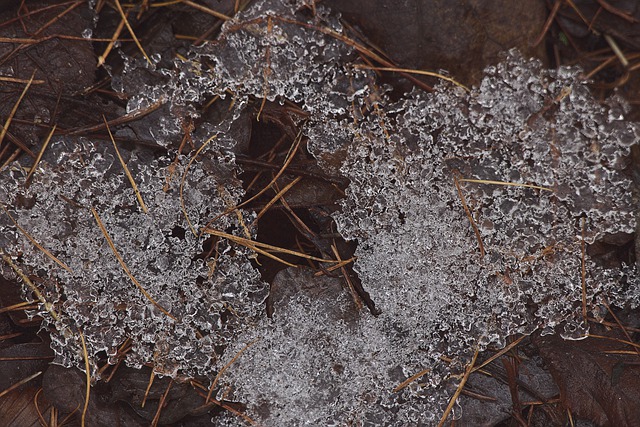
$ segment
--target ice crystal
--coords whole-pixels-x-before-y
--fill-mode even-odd
[[[283,272],[278,280],[288,283],[291,292],[280,295],[273,320],[256,316],[265,291],[240,249],[221,242],[214,276],[208,277],[207,266],[196,258],[203,242],[189,233],[175,191],[161,191],[167,158],[138,158],[138,151],[130,152],[128,162],[149,206],[149,215],[142,214],[117,161],[105,146],[85,141],[81,150],[49,159],[28,190],[22,187],[23,171],[15,169],[3,179],[2,199],[22,226],[75,271],[70,275],[30,245],[6,217],[2,219],[3,245],[42,278],[50,301],[60,301],[72,324],[91,329],[91,350],[112,353],[125,336],[135,337],[134,361],[167,364],[166,372],[218,369],[251,343],[222,379],[224,397],[245,403],[250,416],[267,425],[341,425],[350,422],[366,425],[430,425],[439,418],[455,384],[444,380],[459,372],[475,350],[505,343],[507,335],[552,331],[561,325],[563,337],[580,338],[587,330],[582,318],[582,287],[586,288],[586,310],[598,314],[600,297],[606,294],[619,304],[639,304],[637,274],[631,267],[618,272],[596,266],[582,248],[609,233],[632,233],[635,227],[631,182],[624,173],[629,146],[638,138],[638,126],[623,120],[624,104],[615,99],[603,106],[594,100],[576,68],[547,69],[510,51],[502,63],[488,68],[480,86],[469,91],[444,83],[432,95],[416,91],[392,102],[370,71],[355,67],[357,46],[345,42],[340,21],[321,5],[282,1],[257,2],[225,25],[217,42],[189,51],[171,70],[157,69],[166,82],[145,84],[135,76],[146,72],[144,61],[130,61],[119,84],[123,90],[140,92],[130,100],[129,111],[164,103],[152,134],[164,148],[175,143],[184,115],[197,115],[197,105],[218,95],[230,106],[211,129],[205,124],[198,132],[220,136],[201,156],[209,161],[189,172],[185,187],[188,214],[196,228],[240,197],[240,187],[231,177],[232,149],[243,139],[239,126],[251,97],[296,102],[309,116],[301,125],[310,152],[330,171],[340,170],[351,182],[335,218],[341,235],[358,243],[355,270],[382,314],[353,313],[350,297],[330,279],[315,279],[305,272]],[[87,208],[95,207],[138,280],[182,322],[174,323],[147,302],[121,270]],[[223,361],[209,360],[214,344],[229,344]],[[422,378],[396,393],[392,391],[407,377],[429,370]],[[64,338],[56,334],[55,348],[68,359]],[[241,226],[228,221],[218,227],[229,229]],[[225,310],[238,315],[229,325]],[[221,181],[229,196],[220,197]],[[195,340],[197,330],[210,333]]]
[[[143,212],[112,145],[84,140],[61,140],[52,144],[29,185],[25,186],[25,171],[17,164],[1,176],[0,199],[18,225],[43,247],[52,253],[70,269],[65,269],[43,254],[5,214],[0,221],[0,245],[6,253],[19,256],[23,270],[36,276],[35,282],[60,317],[57,321],[43,308],[44,322],[53,328],[52,345],[56,353],[56,362],[65,365],[83,364],[78,354],[78,330],[84,334],[90,357],[102,352],[114,359],[119,345],[130,337],[133,348],[126,360],[132,367],[152,362],[157,372],[168,375],[210,374],[216,363],[215,346],[225,345],[242,327],[260,314],[267,289],[247,260],[247,252],[222,242],[216,248],[219,254],[215,266],[202,260],[204,237],[193,235],[182,211],[179,187],[188,159],[182,158],[172,167],[170,158],[144,149],[130,151],[120,148],[149,213]],[[204,161],[194,163],[186,175],[183,188],[185,210],[193,227],[197,228],[238,200],[242,193],[239,183],[229,178],[231,172],[220,151],[212,147],[203,151]],[[175,320],[161,311],[131,279],[120,264],[91,210],[96,212],[120,256],[135,279],[157,304],[170,313]],[[239,226],[232,219],[224,218],[215,225],[227,230]]]

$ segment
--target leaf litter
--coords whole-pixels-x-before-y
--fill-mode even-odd
[[[217,42],[192,49],[170,69],[127,57],[121,83],[138,89],[126,108],[130,114],[163,103],[167,108],[150,131],[159,146],[172,149],[181,138],[184,115],[198,117],[197,106],[214,97],[231,100],[228,114],[218,123],[204,123],[193,143],[202,148],[195,161],[179,154],[177,161],[150,148],[127,149],[80,137],[53,138],[26,188],[26,167],[16,162],[1,174],[0,199],[15,220],[0,218],[0,246],[40,280],[43,297],[59,309],[61,319],[52,319],[42,303],[44,324],[52,330],[52,345],[59,365],[83,367],[77,336],[68,331],[82,330],[91,362],[102,352],[112,357],[126,337],[134,340],[125,362],[134,368],[151,363],[157,373],[174,377],[202,375],[210,377],[224,368],[216,398],[244,403],[249,416],[266,425],[310,424],[433,425],[440,419],[459,380],[477,351],[506,345],[506,337],[516,334],[552,334],[557,327],[564,338],[581,339],[588,331],[585,312],[602,319],[601,295],[620,305],[640,306],[636,271],[629,265],[618,271],[599,267],[580,248],[608,234],[633,233],[636,226],[631,182],[624,172],[629,151],[640,129],[624,119],[626,104],[615,96],[602,106],[592,97],[577,68],[544,69],[538,61],[524,59],[515,51],[507,52],[502,63],[487,68],[481,84],[467,92],[444,78],[432,94],[414,90],[395,102],[388,95],[389,88],[377,85],[374,71],[356,65],[364,50],[344,42],[342,25],[329,10],[317,5],[309,19],[305,2],[258,2],[225,24]],[[333,278],[314,278],[303,270],[284,270],[273,284],[289,291],[276,303],[272,320],[262,314],[268,288],[250,262],[252,245],[234,244],[246,240],[244,222],[250,223],[255,214],[229,215],[229,195],[236,206],[244,194],[236,176],[236,141],[231,129],[253,98],[297,104],[309,117],[296,123],[307,140],[307,148],[328,172],[339,171],[351,181],[334,217],[341,236],[358,242],[354,269],[381,313],[355,312],[352,299]],[[196,231],[216,230],[215,270],[200,257],[206,237],[188,232],[191,227]],[[17,224],[71,268],[62,269],[18,229]],[[161,85],[139,79],[142,70],[151,70],[166,79]],[[164,189],[168,165],[178,168],[175,179]],[[233,426],[243,421],[230,414],[216,420]],[[417,380],[398,388],[408,378],[424,372]],[[149,213],[141,211],[137,196],[144,199]],[[215,348],[227,347],[219,359]],[[104,226],[95,225],[96,212]]]

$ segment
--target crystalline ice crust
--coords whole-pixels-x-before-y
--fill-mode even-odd
[[[210,162],[194,163],[185,187],[187,211],[196,228],[228,205],[215,189],[221,180],[235,202],[241,197],[240,187],[232,178],[234,137],[231,130],[252,97],[294,102],[310,116],[301,124],[310,151],[329,172],[339,171],[351,181],[334,217],[341,235],[358,242],[356,272],[382,314],[354,313],[347,293],[324,281],[286,271],[306,284],[332,288],[332,299],[303,290],[290,296],[269,320],[259,314],[265,289],[239,247],[233,256],[222,246],[215,276],[208,278],[207,264],[193,259],[202,242],[191,235],[174,192],[161,191],[168,159],[141,162],[134,151],[127,160],[150,208],[151,219],[141,213],[113,152],[96,143],[84,141],[85,164],[73,159],[74,150],[51,151],[46,173],[38,174],[28,191],[20,187],[25,174],[15,167],[3,175],[2,200],[24,228],[56,254],[61,254],[79,276],[69,275],[31,246],[4,216],[2,243],[12,253],[22,252],[25,266],[48,271],[47,280],[65,284],[64,302],[54,286],[45,287],[52,302],[61,301],[71,323],[88,326],[92,354],[104,349],[111,355],[124,337],[135,333],[132,364],[155,362],[165,373],[209,373],[222,367],[248,344],[253,343],[224,375],[220,395],[247,404],[248,415],[266,425],[343,425],[350,422],[366,425],[433,425],[439,418],[456,381],[446,381],[461,371],[475,350],[504,345],[508,335],[557,330],[569,338],[580,338],[587,330],[582,318],[582,289],[584,284],[587,312],[598,317],[601,298],[606,295],[614,304],[639,306],[638,274],[631,266],[618,271],[597,266],[581,248],[608,234],[635,232],[633,185],[624,172],[631,144],[637,140],[639,127],[624,120],[625,104],[615,97],[603,105],[594,100],[576,68],[547,69],[510,51],[501,63],[487,68],[481,85],[469,91],[444,83],[429,95],[416,90],[395,102],[377,85],[373,72],[351,66],[358,61],[355,49],[339,40],[342,30],[337,18],[318,5],[315,19],[298,12],[304,2],[256,2],[248,11],[224,25],[219,41],[193,50],[171,70],[160,70],[168,83],[146,87],[131,101],[131,110],[165,101],[167,116],[159,123],[158,144],[170,148],[181,131],[180,117],[211,97],[233,98],[233,109],[206,133],[220,135],[201,156]],[[88,210],[60,200],[59,194],[98,211],[130,267],[168,309],[188,321],[174,325],[145,300],[122,272]],[[61,333],[53,339],[62,362],[75,364]],[[236,324],[222,324],[221,315],[228,307],[242,314]],[[210,360],[217,342],[229,345],[222,361]],[[426,374],[397,393],[392,390],[409,377],[427,369]],[[215,422],[236,426],[240,421],[230,415]],[[194,330],[214,331],[201,340],[193,340]],[[113,289],[126,310],[114,310]],[[176,227],[184,231],[184,237],[171,236]],[[101,304],[86,305],[87,295]],[[223,229],[239,225],[229,222],[218,225]],[[56,170],[63,163],[76,169]]]

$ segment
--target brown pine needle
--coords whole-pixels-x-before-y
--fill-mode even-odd
[[[442,427],[446,421],[447,418],[466,383],[472,371],[478,355],[479,351],[480,350],[476,349],[473,358],[468,366],[462,379],[450,401],[439,423],[438,422],[438,427]]]
[[[351,294],[355,306],[358,311],[362,309],[363,305],[350,277],[345,267],[343,265],[341,268],[341,272],[347,284]],[[344,263],[340,256],[339,252],[334,242],[331,246],[332,251],[338,263]]]
[[[2,81],[14,83],[21,83],[28,84],[30,80],[24,79],[23,79],[7,76],[0,76],[0,81]],[[43,80],[33,80],[31,84],[37,85],[38,84],[43,84],[46,82]]]
[[[422,75],[426,76],[435,77],[440,79],[451,83],[462,88],[467,92],[471,92],[469,88],[450,77],[443,75],[439,73],[421,70],[392,67],[379,67],[360,64],[357,64],[353,67],[360,69],[372,70],[377,71],[385,71],[403,73]]]
[[[51,130],[44,142],[29,172],[25,181],[27,186],[29,182],[36,169],[54,133],[56,129],[57,125],[54,125]]]
[[[213,135],[203,143],[189,161],[182,176],[179,188],[179,196],[181,207],[181,209],[189,227],[193,234],[197,237],[198,235],[189,218],[187,213],[183,194],[185,181],[188,173],[189,169],[198,156],[209,143],[213,140],[217,138],[217,135]]]
[[[226,21],[231,20],[232,18],[228,16],[216,11],[201,5],[188,0],[183,0],[182,3],[196,9],[200,11],[211,15],[219,19]]]
[[[102,55],[99,56],[98,60],[97,67],[99,67],[105,63],[106,59],[110,53],[116,41],[120,35],[125,25],[125,19],[122,19],[120,22],[106,48]],[[126,17],[129,13],[127,10]]]
[[[152,62],[146,53],[134,32],[127,19],[127,17],[123,10],[119,0],[115,0],[114,2],[118,11],[134,41],[140,51],[149,64],[149,65],[153,66]]]
[[[121,266],[131,281],[151,303],[163,313],[175,321],[178,320],[170,313],[152,298],[152,297],[137,280],[133,275],[117,250],[109,234],[95,209],[91,207],[91,211],[98,225],[110,248]]]
[[[273,197],[261,210],[257,215],[254,221],[254,225],[269,209],[288,192],[295,185],[302,180],[302,176],[297,176],[293,181],[288,184]]]
[[[81,426],[84,427],[89,403],[90,392],[91,386],[91,374],[89,360],[87,351],[86,347],[86,343],[82,332],[78,330],[78,332],[81,341],[83,358],[85,363],[86,377],[86,387],[84,407],[83,408],[81,418]]]
[[[105,116],[103,114],[103,119],[110,138],[112,142],[117,155],[119,160],[130,183],[134,191],[136,197],[144,213],[147,214],[148,210],[143,200],[142,195],[136,183],[125,162],[120,153],[114,138],[108,124]]]
[[[160,418],[161,412],[163,408],[165,405],[166,400],[170,390],[173,384],[173,379],[170,379],[169,383],[158,404],[158,407],[155,415],[150,426],[155,427],[158,425]]]
[[[141,408],[144,408],[150,389],[154,381],[155,377],[155,373],[152,369],[151,373],[147,387],[141,404]]]
[[[405,388],[411,383],[417,379],[428,373],[432,369],[425,369],[408,378],[400,384],[393,389],[394,393],[399,391]]]
[[[14,304],[0,308],[0,313],[15,311],[20,311],[30,309],[37,307],[37,304],[33,304],[35,303],[31,301],[25,301],[20,303]]]
[[[72,269],[63,262],[56,257],[49,251],[37,242],[25,229],[21,227],[4,206],[5,205],[0,204],[0,208],[3,210],[13,223],[20,231],[35,247],[46,255],[46,256],[59,265],[70,273],[73,273]]]
[[[42,370],[37,372],[17,382],[1,392],[0,393],[0,398],[4,396],[24,384],[25,384],[35,378],[42,374]]]
[[[37,70],[34,70],[31,77],[27,83],[21,94],[10,112],[4,124],[4,125],[0,131],[0,146],[7,132],[12,120],[15,115],[20,104],[27,92],[34,80],[35,75]]]
[[[553,192],[554,190],[550,188],[529,184],[517,183],[501,181],[490,180],[474,179],[461,178],[457,181],[462,182],[478,183],[482,184],[495,185],[509,186],[530,188],[545,191]]]
[[[526,336],[522,336],[511,343],[483,362],[483,363],[472,369],[472,372],[475,372],[481,369],[506,353],[519,344]]]
[[[212,393],[224,372],[245,352],[248,348],[257,342],[260,338],[256,338],[244,346],[241,350],[237,352],[231,360],[220,369],[213,382],[206,397],[205,404],[210,402]]]
[[[454,174],[454,183],[458,194],[462,204],[464,210],[470,222],[475,234],[478,241],[479,249],[481,258],[484,258],[485,254],[484,246],[482,240],[480,232],[474,220],[471,212],[467,204],[461,187],[459,183],[459,179]]]
[[[582,311],[583,317],[585,322],[587,322],[587,304],[586,281],[586,252],[585,229],[586,220],[583,216],[581,223],[581,269]]]
[[[319,262],[332,263],[336,263],[336,260],[332,260],[315,257],[313,256],[287,249],[252,240],[243,238],[210,228],[206,228],[203,233],[205,233],[228,239],[229,240],[254,250],[260,249],[269,250],[278,253],[282,253],[292,255],[300,258],[312,260]]]
[[[5,249],[0,249],[0,253],[3,259],[32,291],[38,300],[42,303],[46,310],[50,313],[52,317],[55,321],[59,321],[60,319],[59,315],[55,312],[53,308],[53,304],[47,302],[44,296],[37,287],[30,279],[13,261],[10,256],[7,255]]]

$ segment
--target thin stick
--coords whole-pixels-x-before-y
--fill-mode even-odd
[[[490,180],[473,179],[461,178],[457,181],[462,182],[467,182],[484,184],[520,187],[530,188],[545,191],[553,192],[554,190],[550,188],[530,184],[526,184],[510,182]]]
[[[73,273],[72,269],[63,262],[56,257],[49,251],[37,242],[25,229],[21,227],[4,206],[5,205],[0,204],[0,208],[4,211],[13,223],[28,240],[38,249],[46,255],[46,256],[59,265],[70,273]]]
[[[103,119],[110,138],[112,142],[117,155],[119,160],[130,183],[134,191],[136,197],[144,213],[147,214],[148,210],[143,200],[142,195],[137,185],[124,160],[121,155],[111,131],[108,124],[105,116],[103,114]]]
[[[138,39],[129,23],[120,3],[119,0],[115,0],[114,2],[118,11],[120,14],[124,22],[134,41],[138,48],[145,58],[149,64],[153,66],[152,62],[146,53]]]
[[[94,208],[90,209],[98,225],[108,244],[122,268],[132,282],[153,305],[166,315],[175,321],[178,320],[170,313],[152,298],[152,297],[134,277],[116,248],[97,212]]]
[[[360,64],[357,64],[353,67],[359,69],[364,69],[378,71],[386,71],[402,73],[414,74],[435,77],[445,81],[447,81],[456,85],[468,92],[471,90],[466,86],[452,78],[439,73],[421,70],[392,67],[380,67],[364,65]]]
[[[476,236],[478,242],[481,258],[484,258],[485,254],[484,246],[482,240],[481,235],[468,206],[457,177],[454,174],[454,183],[456,188],[464,210],[470,222]]]
[[[88,408],[89,402],[91,383],[91,375],[89,362],[85,339],[83,334],[79,329],[78,332],[81,340],[83,356],[85,364],[86,376],[86,385],[85,400],[81,418],[81,426],[84,427],[85,425],[85,421]]]
[[[479,352],[477,348],[472,359],[472,360],[468,366],[462,379],[450,401],[439,423],[438,422],[438,427],[442,427],[446,421],[447,418],[460,394],[472,371]]]

